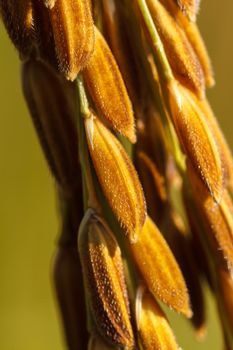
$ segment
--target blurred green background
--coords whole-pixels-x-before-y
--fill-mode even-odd
[[[50,275],[53,257],[59,225],[56,209],[54,185],[41,151],[26,107],[23,98],[20,85],[20,66],[16,52],[10,42],[1,23],[0,26],[0,166],[0,350],[60,350],[65,349]],[[198,21],[213,63],[217,83],[215,88],[208,92],[211,103],[219,119],[229,143],[233,146],[232,132],[233,92],[232,84],[233,78],[233,48],[232,44],[233,26],[233,0],[226,0],[222,2],[218,0],[203,0]],[[199,349],[222,349],[222,342],[218,322],[215,315],[214,304],[209,294],[207,305],[208,306],[209,324],[206,342],[197,346],[194,335],[188,323],[180,317],[172,316],[172,321],[181,347],[186,350]]]

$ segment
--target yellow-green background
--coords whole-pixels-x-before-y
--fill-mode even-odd
[[[0,350],[61,350],[65,348],[60,329],[59,321],[50,274],[56,239],[59,225],[57,215],[53,180],[50,175],[45,161],[42,154],[24,102],[20,86],[20,66],[16,51],[10,43],[2,25],[0,25]],[[233,112],[233,40],[233,0],[203,0],[199,19],[199,23],[213,62],[217,83],[216,87],[208,93],[210,100],[223,128],[229,143],[233,146],[232,134],[233,128],[232,116]],[[222,349],[220,330],[215,316],[213,302],[208,297],[209,333],[205,343],[197,345],[194,340],[194,335],[186,321],[176,317],[173,321],[180,345],[186,350],[199,349]]]

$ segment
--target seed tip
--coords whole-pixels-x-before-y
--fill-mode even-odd
[[[205,324],[203,325],[201,325],[196,331],[196,337],[199,342],[202,342],[206,336],[207,332],[207,329]]]
[[[57,0],[45,0],[44,3],[47,8],[51,10],[54,6],[56,1]]]

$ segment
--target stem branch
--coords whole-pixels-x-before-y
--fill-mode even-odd
[[[95,187],[94,185],[91,168],[88,150],[87,146],[85,130],[84,125],[84,118],[90,118],[90,111],[88,101],[82,81],[78,76],[77,81],[79,96],[79,112],[78,123],[79,145],[79,154],[82,171],[83,181],[83,189],[84,205],[85,209],[89,208],[93,208],[96,212],[100,213],[101,211],[100,205],[96,195]]]
[[[146,0],[137,0],[138,5],[145,24],[146,26],[152,42],[153,47],[156,53],[155,59],[156,59],[157,66],[160,68],[160,72],[161,76],[165,81],[169,81],[174,79],[174,77],[169,63],[161,40],[155,25],[151,16],[150,12],[146,3]]]

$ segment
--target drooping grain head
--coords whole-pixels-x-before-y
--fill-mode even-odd
[[[232,349],[227,333],[233,326],[232,310],[233,306],[233,203],[229,191],[233,191],[233,157],[205,96],[205,88],[214,84],[213,73],[209,57],[195,21],[200,0],[96,0],[0,0],[0,14],[9,35],[23,61],[23,91],[44,152],[57,184],[62,226],[54,267],[55,286],[69,349],[85,350],[137,349],[150,350],[178,350],[178,346],[169,324],[156,299],[189,318],[199,335],[203,335],[205,328],[205,316],[203,294],[199,272],[205,276],[211,289],[215,293],[227,349]],[[187,215],[193,235],[192,241],[175,209],[181,209],[179,192],[183,188]],[[113,223],[114,235],[107,224],[109,211],[107,211],[101,189],[113,213],[123,228],[130,243],[120,236],[122,230]],[[147,212],[143,190],[133,163],[139,170],[149,208]],[[130,303],[136,305],[136,317],[131,319]],[[75,81],[77,77],[80,96],[78,107]],[[118,238],[124,248],[124,268]],[[83,120],[76,125],[78,108]],[[76,245],[78,227],[86,209],[78,234],[78,252]],[[131,292],[129,299],[125,275]],[[152,215],[156,224],[149,218],[148,213]],[[98,208],[98,213],[87,205]],[[133,155],[131,160],[125,149]],[[82,189],[80,171],[84,185]],[[145,283],[146,287],[136,287]],[[138,136],[136,140],[135,123]]]
[[[85,118],[85,126],[89,150],[96,173],[104,194],[107,199],[109,204],[117,218],[125,230],[131,242],[133,242],[137,240],[145,220],[146,212],[146,208],[143,191],[135,169],[130,159],[126,153],[123,147],[117,139],[104,125],[97,117],[93,116],[92,118]]]
[[[104,339],[114,346],[127,347],[131,349],[134,345],[134,338],[130,320],[129,305],[120,249],[115,238],[105,222],[101,218],[96,216],[93,210],[89,209],[86,214],[81,224],[79,231],[78,245],[87,297],[87,301],[94,320],[96,329]]]

